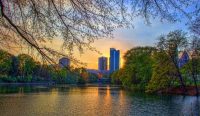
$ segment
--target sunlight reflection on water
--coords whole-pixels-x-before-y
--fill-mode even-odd
[[[27,87],[9,86],[2,86],[0,89],[0,115],[5,116],[71,116],[75,115],[86,116],[96,116],[94,115],[103,116],[127,116],[131,115],[140,116],[152,116],[156,115],[169,116],[177,116],[182,115],[189,116],[191,115],[196,116],[200,116],[200,99],[196,97],[186,96],[187,97],[179,96],[168,96],[148,95],[140,93],[130,93],[121,89],[118,87],[112,87],[108,86],[100,87],[79,87],[75,86],[71,87],[69,86],[49,87],[25,86]]]

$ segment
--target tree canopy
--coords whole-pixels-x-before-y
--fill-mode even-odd
[[[22,76],[27,76],[33,74],[34,69],[36,66],[36,61],[30,56],[25,54],[22,54],[18,55],[19,66],[19,70]]]
[[[146,92],[155,92],[159,90],[165,89],[166,88],[171,87],[174,82],[175,81],[177,80],[176,75],[175,77],[176,73],[177,73],[173,63],[171,61],[169,56],[164,52],[156,52],[153,56],[154,63],[152,67],[153,67],[152,72],[152,76],[149,82],[147,87],[146,88]]]
[[[123,68],[116,72],[114,72],[112,76],[113,82],[117,82],[120,80],[122,83],[124,87],[130,88],[134,90],[144,90],[148,83],[151,78],[152,74],[152,67],[153,61],[152,56],[156,50],[154,47],[136,47],[126,52],[125,56],[124,54],[125,63],[123,67]]]
[[[185,85],[182,75],[180,71],[180,69],[178,65],[178,59],[179,57],[178,56],[180,48],[182,50],[186,49],[187,45],[188,45],[188,41],[187,41],[188,39],[185,32],[184,32],[180,30],[174,30],[176,31],[172,31],[167,34],[168,35],[163,35],[159,37],[159,42],[158,40],[157,46],[159,50],[166,53],[166,55],[170,58],[167,60],[171,60],[169,62],[173,64],[174,68],[174,71],[175,69],[177,74],[173,74],[177,77],[178,77],[183,88],[185,89]]]
[[[137,17],[143,17],[148,24],[151,18],[160,18],[161,20],[165,20],[174,22],[178,20],[181,20],[183,16],[189,19],[194,16],[198,15],[200,7],[197,0],[0,0],[0,39],[1,49],[6,49],[6,47],[11,47],[15,46],[20,47],[28,46],[33,49],[37,51],[42,57],[52,63],[54,57],[59,57],[65,55],[70,55],[74,49],[78,49],[82,52],[84,48],[94,50],[96,49],[89,45],[95,40],[107,36],[111,36],[113,30],[119,27],[125,26],[125,27],[130,25],[132,20]],[[45,43],[58,38],[64,43],[62,48],[68,51],[67,54],[61,53],[51,47],[46,46]]]
[[[112,81],[113,83],[122,84],[124,87],[135,90],[144,90],[147,92],[166,92],[166,91],[170,92],[170,89],[174,88],[178,88],[177,90],[183,94],[191,94],[187,90],[192,88],[196,88],[196,90],[192,92],[192,95],[198,94],[199,75],[200,71],[200,48],[199,50],[200,43],[200,39],[196,36],[191,38],[184,32],[180,30],[176,30],[168,33],[169,34],[162,35],[158,38],[157,47],[136,47],[128,50],[124,56],[125,63],[123,67],[119,70],[115,72],[111,75]],[[179,64],[183,61],[181,67]],[[187,56],[185,60],[185,55]]]
[[[7,52],[0,50],[0,74],[8,74],[10,72],[12,65],[12,55]]]

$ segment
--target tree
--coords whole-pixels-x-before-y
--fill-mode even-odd
[[[200,34],[200,16],[199,16],[191,23],[190,28],[190,30],[195,34],[199,36]]]
[[[122,68],[119,72],[118,71],[116,76],[120,76],[119,77],[115,77],[115,73],[114,72],[113,78],[119,78],[121,81],[123,86],[129,88],[136,90],[144,90],[148,83],[151,78],[152,74],[152,65],[153,63],[152,56],[156,50],[155,48],[151,47],[137,47],[127,51],[128,52],[124,55],[125,63],[123,69]],[[121,76],[117,75],[120,74]]]
[[[199,69],[200,65],[200,38],[196,37],[194,37],[192,41],[191,49],[193,50],[192,59],[192,76],[195,84],[196,90],[196,91],[197,96],[199,92],[197,84],[197,77],[200,72],[200,67]]]
[[[18,75],[18,67],[19,63],[17,57],[16,56],[12,56],[12,63],[11,72],[10,70],[9,75],[12,75],[10,76],[14,77]]]
[[[176,75],[176,70],[172,62],[171,61],[169,56],[164,52],[156,52],[153,56],[154,63],[153,66],[153,70],[151,80],[150,80],[146,89],[146,92],[150,92],[150,93],[159,91],[160,90],[168,88],[172,86],[173,86],[174,81],[176,81],[176,79],[177,79],[175,75]]]
[[[59,57],[65,55],[70,55],[75,48],[79,49],[82,52],[84,48],[95,50],[95,49],[89,45],[95,40],[106,36],[110,36],[112,31],[116,28],[123,26],[128,26],[133,18],[140,16],[144,18],[147,23],[150,23],[150,19],[158,17],[162,20],[172,21],[173,22],[179,19],[183,16],[190,18],[195,15],[189,13],[187,8],[193,5],[197,5],[192,13],[199,10],[198,1],[188,0],[108,0],[49,0],[0,0],[0,43],[2,48],[12,47],[16,46],[21,48],[28,46],[33,49],[40,53],[43,58],[44,59],[50,62],[54,62],[52,58]],[[67,54],[61,53],[51,47],[46,46],[46,43],[51,41],[56,39],[54,38],[61,38],[63,45],[63,49],[68,50]]]
[[[0,51],[0,74],[3,75],[8,75],[12,68],[12,55],[5,51],[1,50]]]
[[[188,64],[181,69],[184,70],[185,74],[187,74],[193,78],[191,79],[193,79],[196,91],[196,95],[198,95],[199,91],[198,93],[199,90],[198,89],[197,82],[198,74],[200,74],[200,38],[196,37],[198,36],[193,36],[191,41],[189,49],[190,51],[189,53],[191,57],[191,59]]]
[[[94,83],[98,82],[98,78],[97,74],[91,73],[89,73],[88,80],[89,83]]]
[[[173,64],[176,71],[176,72],[175,76],[179,78],[180,83],[184,91],[186,91],[185,84],[183,78],[181,74],[180,69],[178,65],[178,50],[181,49],[185,49],[188,44],[187,40],[186,33],[180,30],[176,30],[174,31],[173,31],[167,34],[168,35],[163,35],[159,37],[159,40],[157,44],[158,49],[162,52],[166,53],[168,56],[171,63]]]
[[[114,84],[121,84],[121,82],[122,78],[126,77],[125,76],[124,72],[125,74],[125,70],[126,69],[122,68],[116,71],[111,74],[111,82]]]
[[[57,73],[59,75],[56,76],[56,80],[60,83],[65,83],[65,79],[66,79],[68,73],[66,69],[67,68],[61,68],[63,69],[59,69]]]
[[[34,77],[32,78],[37,81],[39,80],[42,81],[40,80],[52,81],[52,79],[56,78],[57,75],[56,70],[58,69],[53,67],[53,66],[45,64],[41,64],[37,62],[36,62],[33,74]]]
[[[20,54],[19,56],[18,54],[19,66],[20,76],[22,76],[23,77],[32,75],[35,67],[36,67],[36,63],[32,57],[28,55],[24,54]]]

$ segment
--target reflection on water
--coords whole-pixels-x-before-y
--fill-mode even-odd
[[[85,116],[96,116],[94,115],[103,116],[127,116],[131,115],[140,116],[152,116],[156,115],[163,116],[183,116],[200,116],[200,98],[188,96],[167,96],[149,95],[138,93],[130,93],[121,89],[118,87],[103,86],[105,87],[85,86],[80,87],[74,86],[58,86],[54,87],[36,86],[0,86],[0,115],[5,116],[68,116],[76,115]]]

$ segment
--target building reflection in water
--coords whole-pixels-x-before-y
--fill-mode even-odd
[[[88,86],[80,87],[74,86],[72,87],[26,87],[17,87],[19,88],[11,87],[1,87],[0,90],[1,94],[0,95],[0,110],[1,114],[7,115],[24,116],[34,115],[41,116],[52,116],[59,115],[57,116],[67,115],[72,116],[70,115],[93,116],[97,115],[104,116],[108,116],[115,115],[113,116],[130,115],[137,115],[135,116],[144,115],[158,115],[169,116],[167,115],[173,116],[173,114],[182,115],[189,115],[199,116],[200,106],[200,99],[197,97],[188,96],[184,97],[180,96],[167,96],[149,95],[138,93],[129,94],[128,92],[121,89],[117,87],[105,86],[100,86],[86,87]]]

